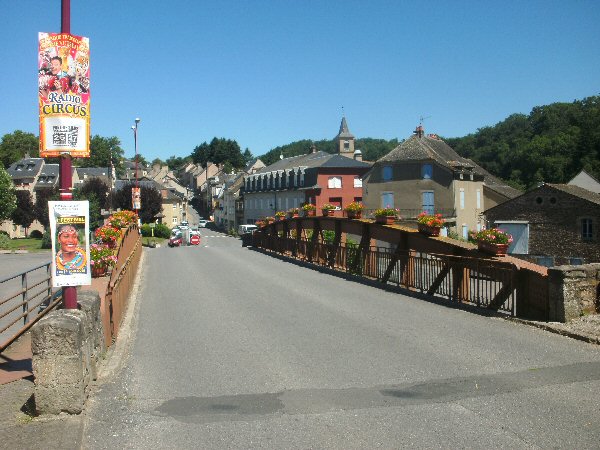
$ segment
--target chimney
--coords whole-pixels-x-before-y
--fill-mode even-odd
[[[422,125],[420,124],[416,129],[414,132],[414,134],[416,134],[418,138],[422,138],[424,134],[424,129]]]
[[[356,151],[355,149],[354,155],[353,155],[355,160],[358,161],[363,161],[362,154],[361,150],[357,149]]]

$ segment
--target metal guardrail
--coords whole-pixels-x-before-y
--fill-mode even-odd
[[[362,277],[379,281],[385,284],[394,285],[434,297],[441,297],[451,301],[470,304],[503,312],[515,316],[516,312],[516,290],[517,286],[515,269],[506,264],[484,259],[417,252],[412,250],[398,251],[382,247],[370,247],[362,249],[356,245],[335,244],[268,235],[255,234],[255,245],[264,249],[317,265],[328,267]]]
[[[0,292],[14,292],[0,298],[0,352],[4,351],[7,347],[30,328],[36,322],[48,312],[62,302],[62,290],[52,288],[51,263],[48,262],[18,274],[0,280]]]

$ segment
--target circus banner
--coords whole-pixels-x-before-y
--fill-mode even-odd
[[[69,201],[65,202],[55,201],[48,201],[50,226],[52,241],[52,271],[53,287],[85,285],[91,284],[89,233],[89,201]]]
[[[40,133],[40,157],[54,157],[64,154],[69,154],[73,157],[89,157],[90,125],[90,90],[89,39],[64,33],[39,33],[38,78]]]

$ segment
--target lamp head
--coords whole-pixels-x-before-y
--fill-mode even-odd
[[[137,124],[142,120],[140,118],[135,118],[135,123]]]

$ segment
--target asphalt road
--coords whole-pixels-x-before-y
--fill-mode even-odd
[[[183,449],[264,448],[457,448],[598,448],[600,440],[600,347],[497,318],[491,318],[384,291],[294,265],[242,247],[239,241],[206,229],[200,247],[146,249],[131,347],[123,369],[94,392],[86,413],[85,448]]]

